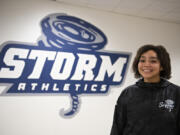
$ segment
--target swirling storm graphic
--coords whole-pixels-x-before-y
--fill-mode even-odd
[[[41,25],[43,33],[43,39],[39,41],[39,44],[44,46],[47,47],[52,47],[57,49],[58,50],[59,48],[76,50],[79,49],[84,49],[94,51],[102,49],[106,45],[107,41],[107,39],[103,32],[93,25],[83,20],[73,16],[69,16],[65,14],[51,14],[46,17],[41,21]],[[79,100],[78,94],[74,92],[71,92],[70,94],[72,101],[72,106],[68,111],[68,112],[63,109],[61,110],[60,114],[67,117],[68,116],[72,116],[78,109],[80,101]]]

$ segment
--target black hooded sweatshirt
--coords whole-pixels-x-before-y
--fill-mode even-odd
[[[133,85],[123,90],[121,94],[118,99],[117,103],[115,107],[114,118],[112,127],[110,135],[180,135],[180,87],[173,84],[167,81],[168,80],[161,79],[160,83],[146,83],[142,80],[140,80]]]

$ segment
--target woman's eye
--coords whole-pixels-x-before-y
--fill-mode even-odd
[[[157,61],[156,60],[152,60],[149,62],[153,63],[157,63]]]
[[[144,63],[145,61],[146,60],[140,59],[139,62]]]

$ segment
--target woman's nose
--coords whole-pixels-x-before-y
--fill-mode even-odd
[[[144,66],[150,66],[152,64],[148,61],[147,60],[144,64]]]

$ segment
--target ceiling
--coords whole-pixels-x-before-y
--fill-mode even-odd
[[[180,0],[54,0],[54,1],[66,3],[68,4],[81,6],[90,8],[94,8],[107,11],[116,13],[121,14],[133,16],[142,17],[150,19],[154,19],[163,21],[175,23],[180,24]]]

